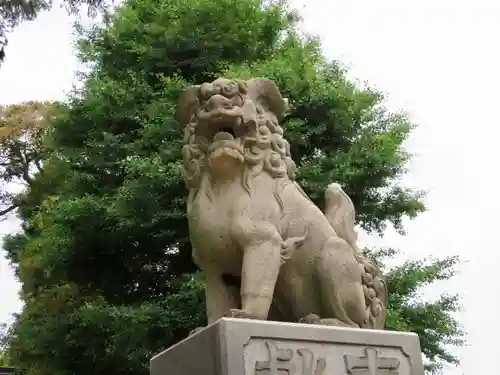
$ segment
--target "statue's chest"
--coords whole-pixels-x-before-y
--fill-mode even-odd
[[[226,256],[230,256],[231,253],[239,251],[237,245],[234,241],[233,231],[235,220],[237,220],[239,215],[236,210],[237,203],[228,197],[225,199],[213,197],[211,199],[204,195],[200,195],[192,204],[191,211],[188,216],[190,231],[190,236],[193,244],[200,256],[207,257],[219,257],[222,253]]]
[[[213,203],[214,202],[199,201],[195,201],[190,216],[189,214],[190,230],[197,232],[203,232],[205,236],[215,237],[224,236],[230,233],[231,229],[231,224],[234,217],[232,210],[228,207],[221,206]]]

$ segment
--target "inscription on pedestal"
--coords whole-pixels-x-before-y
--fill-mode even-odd
[[[257,361],[255,365],[255,370],[254,375],[325,375],[324,370],[326,366],[326,360],[323,358],[316,358],[313,352],[306,348],[300,348],[296,350],[279,348],[273,341],[266,341],[265,343],[268,350],[268,356],[269,360],[265,361]],[[297,369],[294,366],[292,361],[295,354],[300,358],[301,368]]]
[[[425,371],[417,336],[413,334],[397,332],[382,332],[374,330],[354,330],[350,328],[292,324],[277,322],[263,322],[247,319],[229,319],[225,318],[158,355],[151,360],[151,375],[424,375]],[[195,352],[197,360],[192,360]]]
[[[367,348],[365,351],[365,356],[344,355],[344,359],[347,371],[349,375],[400,375],[398,370],[400,363],[399,359],[395,358],[378,357],[378,351],[373,348]]]

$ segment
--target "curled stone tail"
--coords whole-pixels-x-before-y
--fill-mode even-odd
[[[362,284],[366,305],[365,320],[364,324],[365,328],[376,329],[383,329],[384,327],[387,313],[388,291],[386,282],[380,270],[368,259],[361,254],[356,254],[356,257],[362,269]]]
[[[383,329],[385,323],[387,312],[388,294],[387,285],[381,271],[376,265],[363,255],[357,245],[357,234],[355,230],[355,209],[352,201],[339,184],[333,183],[328,186],[325,193],[325,215],[338,236],[347,242],[353,250],[360,267],[362,278],[362,286],[366,304],[364,328],[377,329]]]

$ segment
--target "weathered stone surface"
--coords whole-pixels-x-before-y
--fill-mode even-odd
[[[315,325],[224,318],[151,359],[151,375],[345,375],[423,375],[424,373],[418,338],[416,334],[373,330],[362,330],[343,327],[330,327]]]
[[[179,100],[178,118],[185,128],[185,145],[183,149],[183,161],[185,182],[189,192],[187,207],[191,241],[193,246],[193,258],[205,274],[208,322],[212,323],[225,316],[256,319],[382,329],[385,322],[387,307],[387,286],[379,269],[361,254],[356,244],[356,233],[354,229],[354,207],[351,200],[338,184],[331,184],[326,191],[326,205],[324,214],[315,206],[295,180],[295,164],[291,157],[290,148],[280,123],[288,104],[272,81],[264,79],[245,81],[221,79],[185,90]]]

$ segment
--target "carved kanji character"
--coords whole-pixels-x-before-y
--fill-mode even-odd
[[[293,351],[290,349],[282,349],[278,348],[275,344],[269,341],[266,341],[266,345],[268,349],[269,355],[269,361],[257,361],[255,367],[255,375],[280,375],[281,372],[286,372],[287,375],[291,375]]]
[[[398,370],[400,363],[399,359],[395,358],[379,357],[376,349],[372,348],[365,348],[365,356],[357,357],[359,356],[344,355],[344,359],[346,366],[349,375],[397,375],[399,374]]]
[[[326,366],[326,362],[324,358],[316,359],[313,352],[305,348],[299,348],[297,352],[301,360],[301,366],[297,368],[294,367],[292,361],[294,353],[292,349],[280,349],[272,342],[266,340],[266,347],[268,348],[269,356],[269,361],[257,361],[255,367],[255,375],[323,375]]]
[[[313,369],[315,357],[313,352],[308,349],[304,348],[297,349],[297,353],[301,356],[303,365],[302,371],[302,375],[323,375],[324,370],[326,366],[326,361],[323,357],[316,360],[315,368]]]

